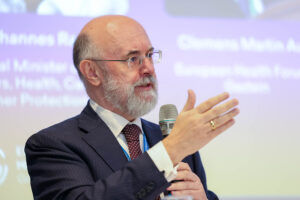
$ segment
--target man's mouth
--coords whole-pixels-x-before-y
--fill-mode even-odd
[[[146,83],[148,84],[144,84],[136,86],[136,89],[141,90],[146,90],[147,91],[153,89],[153,84],[151,83]]]

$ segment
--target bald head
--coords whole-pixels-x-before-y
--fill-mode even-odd
[[[153,63],[150,55],[152,55],[154,49],[143,27],[138,22],[128,17],[115,15],[113,16],[104,16],[93,19],[84,26],[76,40],[73,51],[73,57],[76,68],[85,86],[87,93],[97,104],[122,116],[130,121],[137,117],[146,113],[152,109],[155,105],[157,97],[156,92],[155,72]],[[138,64],[142,67],[134,68],[129,67],[129,63],[123,62],[129,59],[135,59],[139,61],[145,61]]]
[[[149,41],[148,37],[143,27],[136,21],[130,18],[125,16],[115,15],[111,15],[107,16],[104,16],[96,18],[92,20],[88,23],[86,25],[82,30],[80,34],[86,34],[90,39],[100,50],[105,56],[109,53],[115,53],[113,54],[120,53],[118,48],[123,48],[123,43],[127,44],[128,40],[134,41],[133,39],[137,37],[141,38],[142,36]]]
[[[86,24],[81,31],[75,42],[73,52],[73,57],[74,63],[77,69],[81,61],[85,59],[95,57],[95,58],[110,59],[119,59],[120,55],[129,49],[136,49],[140,43],[149,43],[145,45],[151,46],[150,41],[143,27],[136,21],[130,18],[125,16],[115,15],[109,15],[107,16],[103,16],[93,19]]]

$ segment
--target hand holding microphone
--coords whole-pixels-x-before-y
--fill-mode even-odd
[[[180,162],[178,167],[177,170],[177,174],[176,178],[172,182],[171,186],[167,188],[167,192],[168,190],[170,192],[172,196],[191,196],[193,200],[206,200],[207,198],[204,188],[200,179],[191,169],[189,165],[186,163]]]
[[[194,153],[200,149],[204,146],[214,138],[226,130],[234,124],[234,117],[239,114],[239,109],[235,108],[238,104],[238,100],[234,99],[228,101],[221,104],[219,104],[229,98],[229,93],[223,93],[209,99],[203,103],[195,107],[196,98],[195,94],[192,90],[188,90],[188,99],[182,111],[178,116],[174,124],[174,128],[170,131],[170,135],[163,140],[163,143],[174,165],[178,164],[183,158],[189,155]]]
[[[207,199],[206,194],[201,181],[199,177],[193,172],[187,163],[180,162],[177,169],[177,174],[176,178],[172,181],[170,186],[165,193],[165,195],[180,196],[185,196],[187,195],[192,197],[196,200],[203,200]],[[170,133],[178,116],[178,112],[176,106],[172,104],[167,104],[160,107],[159,116],[159,122],[162,133],[164,138],[168,136]]]
[[[207,117],[206,120],[209,125],[209,131],[199,132],[200,136],[203,134],[202,139],[204,138],[204,143],[209,142],[212,138],[206,138],[204,134],[215,132],[220,133],[230,126],[234,122],[229,122],[239,113],[238,109],[231,109],[238,104],[237,100],[232,100],[219,106],[214,108],[214,106],[228,98],[229,94],[224,93],[208,100],[202,104],[195,108],[194,109],[195,99],[195,95],[193,91],[189,91],[189,98],[184,108],[179,117],[188,117],[186,118],[178,118],[178,112],[176,106],[171,104],[168,104],[161,106],[159,114],[159,123],[165,140],[163,142],[168,142],[167,136],[171,133],[169,138],[173,138],[173,133],[181,134],[177,132],[176,128],[181,128],[186,126],[190,126],[183,130],[182,134],[190,134],[185,132],[190,127],[194,134],[200,129],[201,131],[201,123],[203,127],[205,127],[205,123],[204,117]],[[180,162],[179,164],[177,176],[168,189],[167,195],[170,191],[174,196],[187,195],[194,197],[192,199],[207,199],[205,191],[199,177],[193,173],[188,164]],[[173,149],[177,149],[178,153],[185,150],[178,148],[178,146],[173,146]],[[203,141],[195,141],[191,145],[199,144]],[[210,117],[205,116],[208,112],[212,112]],[[178,163],[171,158],[174,165]],[[182,138],[181,142],[184,142],[185,137]],[[178,141],[181,137],[177,137]],[[196,124],[197,120],[199,124]],[[223,129],[219,128],[223,126]],[[174,126],[174,132],[172,130]],[[170,151],[166,148],[168,152]]]

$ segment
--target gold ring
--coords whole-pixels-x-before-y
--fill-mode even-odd
[[[210,122],[211,129],[214,130],[215,130],[216,126],[215,127],[215,123],[212,119]]]

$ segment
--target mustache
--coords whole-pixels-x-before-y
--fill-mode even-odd
[[[148,77],[144,77],[140,79],[135,83],[133,85],[134,87],[139,86],[150,84],[152,84],[156,89],[157,83],[157,81],[155,77],[151,76],[146,76]]]

